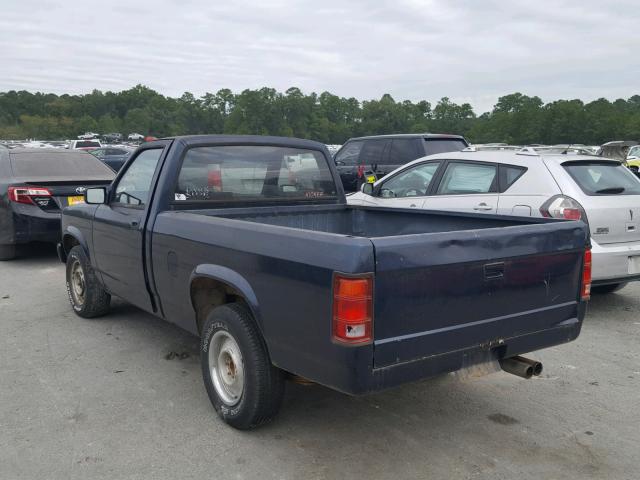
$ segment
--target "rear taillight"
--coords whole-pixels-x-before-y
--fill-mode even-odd
[[[48,204],[52,194],[47,188],[42,187],[20,186],[10,186],[8,189],[8,197],[11,202],[27,204],[40,205]]]
[[[582,274],[581,291],[581,300],[589,300],[590,298],[591,287],[592,277],[592,255],[591,250],[589,247],[584,254]]]
[[[372,305],[373,279],[371,275],[354,277],[335,274],[333,285],[333,307],[332,336],[334,340],[342,343],[355,344],[369,343],[372,339]]]
[[[557,218],[569,220],[581,220],[587,223],[586,213],[580,204],[574,199],[570,197],[562,195],[558,195],[551,198],[540,207],[540,212],[544,217]]]

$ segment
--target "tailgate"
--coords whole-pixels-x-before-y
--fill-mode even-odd
[[[554,222],[510,227],[379,238],[373,238],[376,258],[374,314],[374,367],[381,367],[482,345],[499,345],[512,337],[548,329],[576,318],[584,249],[588,241],[587,229],[582,222]]]

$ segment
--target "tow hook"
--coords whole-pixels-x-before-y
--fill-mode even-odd
[[[504,371],[529,380],[532,376],[538,376],[542,373],[543,367],[543,363],[520,356],[514,356],[516,357],[504,358],[499,361],[501,367]]]

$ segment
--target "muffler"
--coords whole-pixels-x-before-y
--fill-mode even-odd
[[[535,375],[536,377],[542,373],[543,367],[543,363],[520,356],[514,356],[516,357],[505,358],[500,360],[500,366],[504,371],[518,376],[523,378],[528,379]]]

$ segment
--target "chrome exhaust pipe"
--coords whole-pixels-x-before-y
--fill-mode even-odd
[[[519,356],[505,358],[500,360],[500,366],[504,371],[529,380],[534,375],[539,376],[542,372],[543,367],[542,363]]]

